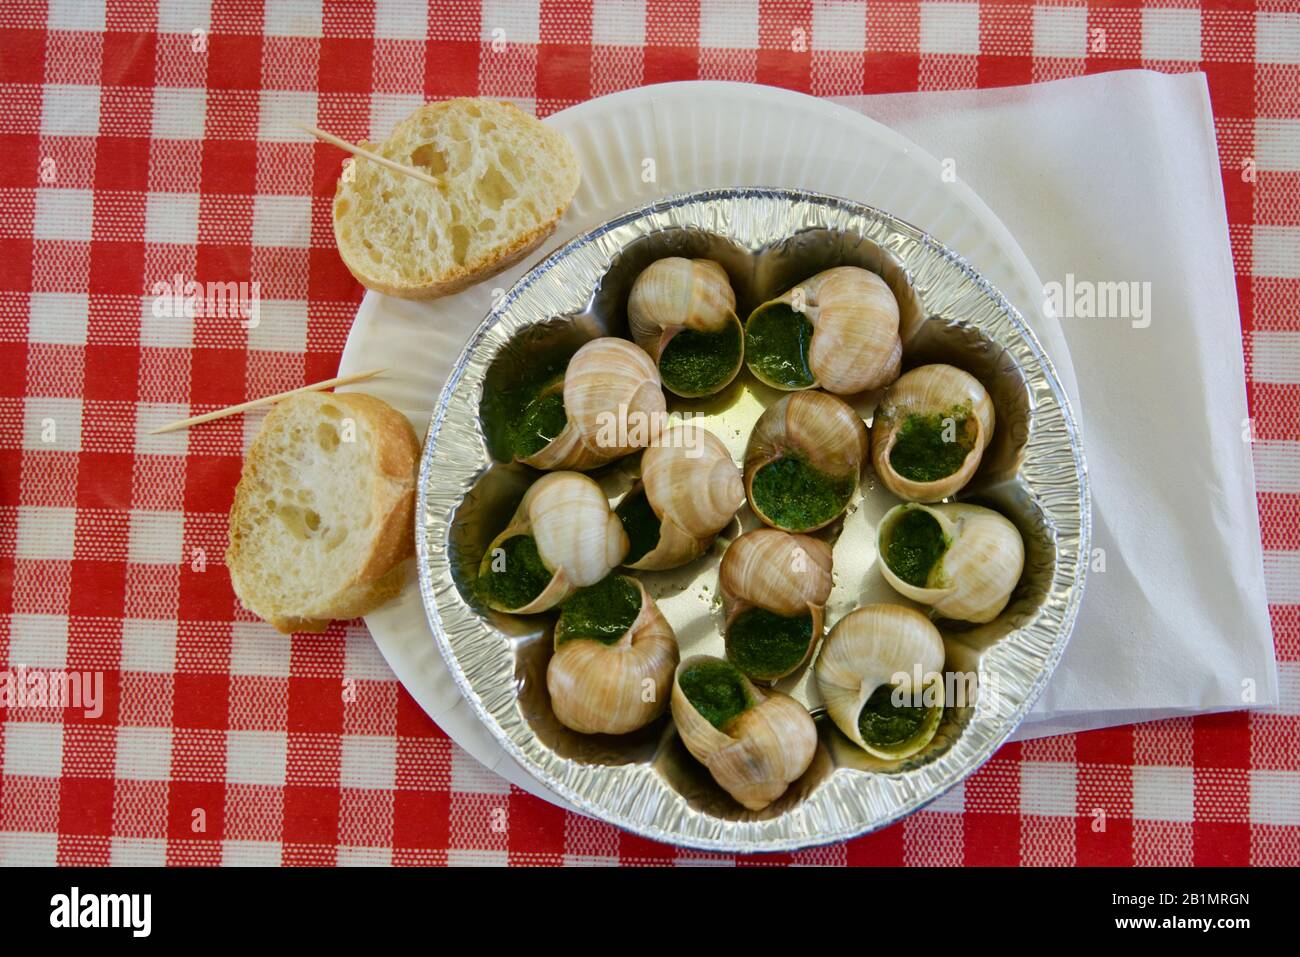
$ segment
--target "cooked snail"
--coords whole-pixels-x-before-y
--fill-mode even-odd
[[[992,437],[995,425],[994,407],[986,390],[974,376],[948,364],[923,365],[904,374],[888,389],[876,411],[872,429],[873,465],[883,484],[896,495],[909,501],[934,502],[952,495],[966,485],[979,466],[982,455]]]
[[[554,629],[554,652],[547,669],[547,684],[555,717],[565,726],[581,733],[624,734],[645,726],[666,709],[679,654],[674,632],[640,582],[629,577],[613,574],[594,585],[578,590],[560,606],[560,613]]]
[[[541,469],[593,469],[650,444],[656,419],[667,414],[657,369],[644,352],[622,338],[603,337],[587,342],[570,359],[562,378],[546,384],[524,408],[513,430],[515,457],[520,462]]]
[[[944,646],[939,632],[927,618],[915,610],[892,604],[872,604],[857,609],[840,620],[827,636],[814,667],[816,682],[830,717],[846,736],[872,755],[890,761],[915,755],[931,741],[939,724],[944,706]]]
[[[624,564],[633,569],[660,570],[678,567],[698,557],[709,548],[718,532],[729,524],[746,497],[740,473],[723,443],[712,432],[696,427],[679,427],[665,433],[661,442],[644,451],[641,466],[641,483],[618,504],[617,512],[630,539],[630,548]]]
[[[685,398],[716,394],[734,379],[743,361],[743,330],[735,312],[736,300],[725,270],[712,260],[669,257],[653,263],[635,279],[626,309],[632,339],[654,360],[666,389]]]
[[[757,812],[775,800],[810,766],[817,747],[815,723],[803,706],[786,694],[757,688],[729,662],[706,656],[694,656],[683,661],[677,668],[672,691],[672,714],[679,735],[691,754],[709,770],[717,783],[742,805]]]
[[[720,586],[724,602],[726,654],[729,660],[755,681],[770,682],[792,673],[806,661],[823,634],[824,606],[833,587],[831,547],[819,539],[764,528],[741,535],[727,549],[720,566]]]
[[[818,387],[837,394],[850,394],[884,386],[898,376],[902,354],[899,305],[887,283],[877,274],[857,267],[841,266],[823,271],[753,310],[745,325],[745,363],[758,379],[778,389],[797,390]]]
[[[592,479],[580,473],[563,471],[546,474],[528,489],[507,527],[492,540],[480,565],[478,582],[485,602],[493,609],[529,615],[550,609],[580,588],[598,583],[620,564],[628,548],[628,539],[617,516],[610,509],[604,493]]]
[[[746,491],[753,510],[763,522],[774,527],[795,532],[813,531],[830,523],[844,511],[856,490],[868,448],[868,435],[863,421],[847,403],[824,392],[810,391],[786,395],[769,407],[758,419],[749,438],[745,460]]]
[[[876,536],[882,574],[893,588],[906,597],[929,606],[945,618],[980,623],[991,621],[1003,610],[1019,580],[1024,566],[1024,546],[1020,533],[1010,521],[991,509],[964,503],[943,504],[932,506],[910,503],[894,507],[882,517]]]

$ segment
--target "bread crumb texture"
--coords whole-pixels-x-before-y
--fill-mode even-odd
[[[414,490],[419,443],[406,417],[379,399],[359,393],[305,393],[280,402],[268,414],[247,455],[230,514],[227,562],[235,592],[244,606],[284,631],[320,631],[333,619],[350,619],[365,613],[395,595],[403,581],[400,564],[413,553]]]
[[[351,171],[339,177],[333,208],[336,241],[343,260],[356,278],[371,289],[408,298],[427,298],[458,290],[520,259],[550,235],[575,193],[580,179],[579,160],[565,137],[511,104],[475,97],[425,104],[398,126],[382,145],[360,144],[389,158],[427,173],[441,181],[437,188],[364,159],[352,160]]]

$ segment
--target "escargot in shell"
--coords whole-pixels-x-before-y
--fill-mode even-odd
[[[616,574],[577,591],[561,605],[553,636],[554,652],[548,665],[546,680],[555,716],[564,726],[581,733],[624,734],[643,727],[666,710],[679,654],[674,632],[640,582],[630,577]]]
[[[706,656],[692,656],[677,666],[670,705],[678,734],[691,754],[709,770],[715,781],[744,807],[757,811],[773,802],[808,769],[816,752],[817,736],[815,724],[804,706],[786,694],[758,688],[728,661]]]
[[[666,389],[682,397],[697,397],[716,394],[734,379],[743,362],[743,329],[735,312],[736,300],[725,271],[713,260],[669,257],[654,262],[637,277],[630,292],[627,310],[631,338],[654,360]]]
[[[881,387],[897,377],[901,362],[900,315],[898,303],[887,283],[875,273],[853,266],[838,266],[819,273],[756,308],[746,320],[745,363],[759,380],[777,389],[796,390],[818,387],[837,394],[850,394]]]
[[[894,507],[881,518],[876,537],[882,575],[896,591],[908,598],[930,606],[944,618],[979,623],[991,622],[1005,607],[1020,578],[1025,560],[1023,540],[1015,525],[993,509],[966,503],[927,505],[910,503]]]
[[[489,608],[521,614],[541,613],[555,606],[578,588],[598,583],[620,564],[628,549],[627,535],[597,483],[579,472],[562,471],[549,473],[530,486],[508,524],[490,543],[479,567],[478,588]]]
[[[932,740],[942,716],[944,704],[943,668],[945,656],[942,638],[933,624],[920,612],[894,604],[872,604],[856,609],[837,622],[825,640],[814,667],[816,683],[831,719],[849,739],[872,755],[887,760],[903,759],[919,752]]]
[[[604,337],[588,341],[571,357],[562,376],[543,385],[521,411],[511,430],[515,460],[545,470],[591,470],[647,446],[654,429],[650,424],[667,413],[657,369],[644,352],[622,338]]]
[[[949,364],[932,364],[914,368],[898,378],[883,396],[872,421],[872,463],[884,486],[907,501],[934,502],[955,494],[967,484],[977,469],[995,428],[994,406],[985,388],[974,376]]]
[[[679,426],[666,432],[659,443],[647,449],[641,459],[641,482],[620,502],[616,510],[632,543],[625,561],[629,569],[660,570],[678,567],[702,555],[710,546],[718,532],[729,524],[746,498],[741,475],[724,444],[710,431],[693,426]]]
[[[745,674],[756,681],[771,682],[794,672],[808,659],[822,635],[825,605],[832,589],[832,548],[821,540],[762,527],[742,535],[729,545],[720,565],[720,587],[724,603],[726,655]]]
[[[848,506],[857,487],[868,450],[868,435],[865,425],[853,408],[839,398],[818,390],[785,395],[763,412],[752,430],[746,450],[744,470],[747,496],[755,513],[765,524],[788,531],[803,532],[819,529],[836,519]]]

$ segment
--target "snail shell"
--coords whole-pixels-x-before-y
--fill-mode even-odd
[[[867,456],[869,440],[865,425],[854,409],[839,398],[820,391],[806,391],[784,396],[768,408],[756,422],[747,444],[744,473],[747,497],[756,515],[766,524],[789,531],[804,532],[824,527],[840,515],[849,504]],[[795,516],[782,516],[772,502],[764,500],[762,493],[755,495],[755,478],[763,468],[779,460],[789,458],[798,460],[845,489],[838,509],[825,515],[802,516],[812,521],[794,521]]]
[[[845,735],[869,753],[886,760],[904,759],[920,751],[931,741],[942,717],[944,646],[938,630],[926,617],[913,609],[891,604],[873,604],[856,609],[837,622],[823,644],[813,671],[829,716]],[[906,741],[887,746],[868,742],[861,733],[860,717],[867,701],[880,686],[901,686],[906,694],[923,692],[932,704],[930,712],[917,732]],[[922,689],[914,686],[918,672],[922,680]]]
[[[747,322],[746,363],[757,378],[776,389],[791,390],[819,387],[835,394],[851,394],[884,386],[898,377],[902,354],[899,304],[886,282],[875,273],[851,265],[824,270],[754,310]],[[777,379],[763,371],[766,350],[754,318],[778,319],[777,310],[792,310],[803,315],[813,327],[805,355],[788,357],[792,368],[806,367],[806,372]]]
[[[664,379],[664,386],[677,395],[692,397],[714,394],[727,386],[738,372],[743,360],[743,329],[735,312],[736,300],[725,270],[712,260],[669,257],[654,262],[637,277],[630,292],[627,310],[629,329],[633,339],[661,369],[665,350],[673,338],[686,329],[701,333],[734,332],[736,357],[724,368],[720,367],[713,381],[702,386]]]
[[[828,544],[818,539],[762,527],[741,535],[727,548],[720,565],[720,587],[724,602],[724,630],[729,658],[735,661],[736,646],[732,636],[732,625],[741,614],[753,608],[759,608],[787,618],[807,614],[811,617],[810,637],[802,658],[786,667],[750,676],[757,680],[772,681],[794,672],[808,659],[821,637],[824,623],[824,606],[832,590],[832,550]]]
[[[553,574],[548,583],[534,599],[517,608],[507,608],[488,599],[489,607],[519,614],[535,614],[552,608],[579,588],[595,584],[620,564],[628,548],[628,539],[618,518],[610,509],[604,493],[596,482],[581,473],[562,471],[546,474],[528,489],[507,527],[492,540],[480,565],[480,577],[490,572],[495,551],[501,543],[517,535],[532,535],[542,564]]]
[[[621,338],[603,337],[587,342],[571,358],[566,368],[562,385],[566,424],[557,436],[535,453],[518,459],[523,463],[542,470],[574,469],[587,470],[596,468],[648,445],[652,434],[651,422],[666,416],[666,405],[657,368],[644,352]]]
[[[944,618],[979,623],[991,622],[1004,609],[1021,576],[1024,564],[1024,545],[1019,531],[1008,519],[992,509],[964,503],[939,504],[931,506],[910,503],[893,507],[881,520],[877,534],[877,545],[882,574],[893,588],[906,597],[931,607]],[[938,525],[946,546],[931,568],[924,586],[912,584],[900,577],[887,561],[889,544],[896,525],[908,514],[918,510],[929,514]]]
[[[982,384],[972,375],[951,365],[934,364],[917,367],[904,374],[888,389],[876,411],[872,429],[873,465],[883,484],[896,495],[908,501],[934,502],[953,495],[966,485],[977,469],[995,428],[994,405]],[[899,474],[891,460],[897,442],[910,417],[946,416],[957,409],[966,410],[965,434],[957,437],[969,450],[959,466],[949,474],[933,480],[922,481]]]
[[[658,544],[637,561],[628,563],[629,568],[645,570],[663,570],[683,565],[703,554],[711,545],[716,535],[730,523],[745,500],[745,491],[740,472],[725,445],[710,431],[697,427],[680,427],[665,434],[662,443],[648,448],[642,458],[642,489],[653,512],[661,520]]]
[[[688,751],[709,770],[715,781],[744,807],[757,812],[771,803],[809,768],[817,748],[817,732],[812,718],[800,703],[783,693],[758,688],[737,671],[734,676],[743,686],[750,705],[720,729],[713,726],[697,709],[681,688],[681,675],[697,664],[711,662],[726,665],[719,659],[695,655],[682,662],[676,670],[671,699],[672,713],[677,730]]]
[[[564,609],[555,630],[555,651],[547,667],[547,685],[556,718],[565,726],[580,733],[624,734],[645,726],[667,708],[679,653],[674,632],[640,582],[630,578],[623,579],[634,584],[640,597],[640,610],[632,626],[613,643],[581,638],[563,639]]]

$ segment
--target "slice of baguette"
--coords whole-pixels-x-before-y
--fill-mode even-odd
[[[580,164],[566,137],[511,104],[487,99],[462,98],[426,104],[401,123],[382,145],[359,144],[436,177],[443,184],[438,188],[365,159],[354,159],[337,184],[333,208],[335,238],[341,257],[351,272],[365,287],[402,298],[425,299],[449,294],[481,280],[521,259],[545,240],[567,208],[580,182]]]
[[[324,630],[332,619],[350,619],[362,615],[398,594],[405,577],[404,560],[414,553],[415,474],[421,445],[406,417],[376,397],[355,393],[304,393],[279,402],[267,416],[245,460],[229,518],[229,546],[226,559],[234,590],[245,607],[283,632]]]

